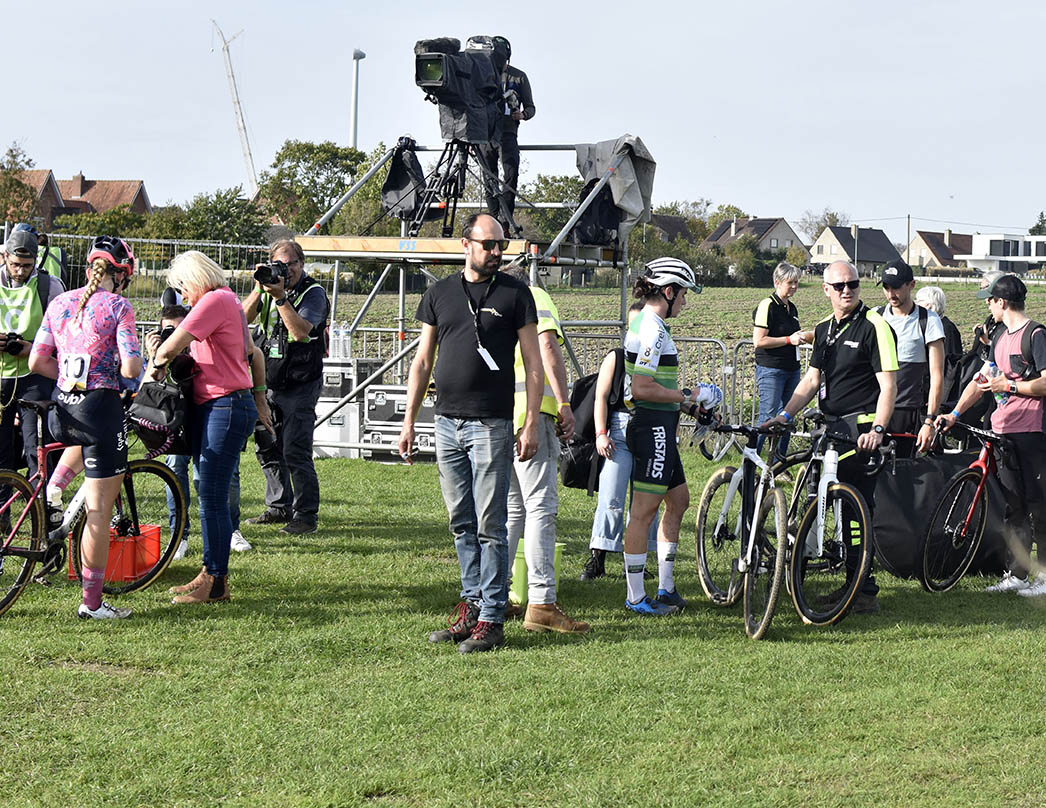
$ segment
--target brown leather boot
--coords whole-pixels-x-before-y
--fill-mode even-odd
[[[528,604],[523,626],[526,630],[539,632],[552,631],[563,633],[583,633],[588,632],[590,627],[588,623],[574,620],[564,613],[557,603],[551,604]]]
[[[202,567],[200,571],[193,580],[186,584],[169,588],[168,594],[185,594],[191,592],[196,589],[204,583],[205,578],[207,578],[206,568]]]
[[[203,571],[204,580],[201,585],[189,592],[178,596],[172,599],[172,604],[180,605],[217,602],[231,600],[226,576],[212,576]]]

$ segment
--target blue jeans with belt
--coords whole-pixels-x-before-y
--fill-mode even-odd
[[[480,609],[479,620],[503,624],[508,597],[508,552],[507,529],[508,498],[513,450],[513,435],[510,418],[460,418],[437,415],[435,419],[435,445],[441,490],[447,508],[461,573],[461,599],[479,603]]]
[[[193,423],[193,462],[199,473],[199,494],[200,522],[203,541],[203,564],[209,574],[216,576],[227,575],[232,527],[229,506],[230,485],[239,454],[258,417],[257,409],[250,390],[241,390],[205,402],[197,406]]]
[[[776,416],[789,401],[801,378],[801,369],[786,370],[756,365],[756,380],[759,402],[757,423],[762,423]],[[789,439],[785,437],[779,440],[776,455],[783,458],[787,453]],[[757,439],[756,448],[757,452],[761,451],[766,435],[760,435]]]

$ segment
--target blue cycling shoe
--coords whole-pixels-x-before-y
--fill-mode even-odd
[[[625,604],[627,609],[641,615],[654,616],[665,616],[677,613],[680,609],[675,606],[666,604],[653,600],[648,596],[636,603],[632,603],[626,599]]]
[[[684,598],[675,590],[670,592],[664,589],[659,589],[656,598],[656,602],[665,605],[673,606],[679,609],[681,609],[688,605],[688,600]]]

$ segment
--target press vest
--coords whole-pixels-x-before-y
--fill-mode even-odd
[[[537,287],[530,287],[535,301],[537,316],[537,330],[539,334],[546,331],[555,331],[560,346],[563,342],[563,335],[558,318],[558,312],[547,292]],[[521,350],[517,344],[515,352],[514,377],[515,384],[514,401],[514,427],[517,431],[522,428],[526,418],[526,377]],[[558,403],[547,376],[543,373],[544,385],[540,411],[551,416],[558,416]]]
[[[275,390],[281,390],[313,381],[322,375],[324,356],[326,352],[325,333],[327,315],[309,331],[308,340],[300,342],[292,340],[271,296],[266,294],[260,317],[263,330],[266,335],[264,347],[267,386]],[[308,290],[317,284],[316,280],[304,275],[292,300],[288,294],[288,304],[297,309]]]
[[[37,288],[38,279],[35,273],[23,286],[16,288],[0,287],[0,332],[5,333],[18,333],[26,340],[31,342],[42,322],[43,310]],[[0,356],[0,376],[7,378],[17,378],[29,375],[28,357],[15,357],[4,351]]]

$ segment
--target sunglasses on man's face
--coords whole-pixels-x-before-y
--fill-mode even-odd
[[[842,293],[844,289],[856,290],[860,287],[860,283],[859,279],[839,282],[830,283],[826,284],[830,286],[837,292]]]
[[[476,239],[468,238],[469,241],[480,244],[483,250],[489,252],[493,251],[496,246],[503,252],[509,247],[509,239]]]

